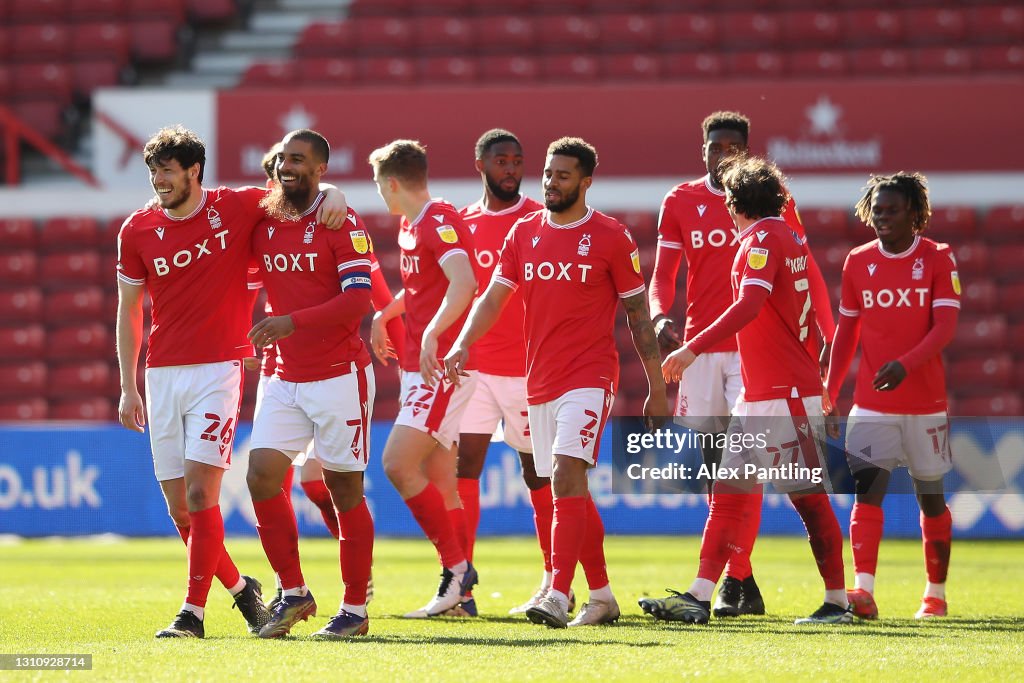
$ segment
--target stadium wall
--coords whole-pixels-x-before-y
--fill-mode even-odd
[[[168,536],[175,533],[153,474],[148,438],[113,425],[55,424],[0,427],[0,447],[6,455],[0,466],[0,533],[27,536],[71,536],[112,533],[128,536]],[[949,498],[957,537],[996,538],[1021,537],[1024,526],[1024,420],[998,422],[983,432],[953,427],[951,446],[958,467]],[[612,494],[611,438],[603,438],[600,465],[591,478],[591,490],[602,512],[608,534],[701,534],[708,509],[702,494],[622,495]],[[493,443],[481,481],[481,535],[532,535],[532,512],[515,453],[502,443]],[[380,536],[420,536],[420,530],[381,469],[381,454],[391,423],[377,422],[372,427],[370,465],[366,475],[367,494]],[[224,479],[221,502],[227,532],[232,535],[254,535],[255,518],[245,482],[250,424],[240,425],[233,466]],[[919,538],[918,509],[913,494],[893,494],[886,498],[886,537]],[[802,522],[783,496],[771,494],[766,495],[761,533],[772,535],[804,535]],[[312,536],[327,535],[317,509],[305,498],[297,483],[293,496],[301,534]],[[998,460],[1004,477],[997,491],[981,485],[964,464]],[[837,494],[831,498],[845,530],[853,496]]]

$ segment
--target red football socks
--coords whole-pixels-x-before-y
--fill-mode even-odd
[[[583,546],[587,523],[587,497],[581,496],[555,498],[553,505],[554,510],[552,528],[552,557],[553,575],[552,589],[568,596]]]
[[[827,495],[823,493],[804,496],[792,501],[806,528],[811,548],[825,585],[825,590],[840,590],[845,588],[844,566],[842,557],[843,539],[839,525]]]
[[[951,548],[951,532],[952,520],[948,506],[941,515],[934,517],[927,517],[922,513],[920,518],[927,576],[930,583],[941,584],[946,582]]]
[[[197,607],[205,607],[213,577],[220,563],[222,556],[226,555],[224,548],[224,527],[219,505],[196,512],[190,512],[191,529],[188,538],[188,590],[186,602]]]
[[[699,567],[697,577],[716,583],[721,577],[727,563],[734,555],[742,552],[739,543],[740,532],[743,528],[746,509],[750,496],[740,492],[726,492],[719,490],[713,495],[701,543]]]
[[[241,577],[239,571],[225,548],[222,553],[215,575],[225,588],[230,589],[237,585]],[[191,527],[181,527],[177,526],[175,527],[187,548]]]
[[[350,510],[338,514],[341,532],[339,545],[341,573],[345,587],[344,596],[344,603],[351,605],[362,605],[366,603],[367,585],[371,572],[374,537],[374,525],[364,497],[360,504]]]
[[[583,567],[590,590],[595,590],[607,586],[609,581],[603,544],[605,536],[605,531],[602,519],[591,496],[587,496],[586,501],[586,526],[579,560]]]
[[[443,567],[451,568],[456,566],[466,559],[459,540],[453,527],[441,493],[433,483],[428,482],[423,491],[405,501],[414,517],[427,537],[434,545],[438,552]]]
[[[552,537],[552,528],[554,508],[551,485],[549,484],[539,489],[530,491],[530,497],[534,512],[534,522],[537,537],[543,556],[545,571],[550,573],[552,569],[551,551]]]
[[[754,489],[744,495],[745,501],[743,522],[737,534],[739,549],[730,555],[725,571],[726,575],[742,581],[752,575],[752,570],[750,557],[759,531],[761,518],[763,495],[763,485],[758,484]]]
[[[329,490],[322,479],[315,479],[301,482],[301,486],[309,500],[317,506],[330,533],[335,539],[339,539],[339,529],[336,510],[333,504]]]
[[[282,588],[286,590],[304,586],[304,581],[299,560],[297,524],[289,498],[281,491],[275,496],[266,500],[253,502],[258,523],[257,530],[270,564],[281,580]]]
[[[466,535],[466,542],[464,549],[468,560],[472,562],[475,543],[480,517],[480,486],[479,479],[459,478],[457,484],[458,491],[465,517]]]
[[[851,514],[850,527],[850,540],[856,573],[875,575],[876,571],[880,543],[883,535],[884,521],[884,513],[882,508],[871,504],[856,502],[853,507]]]

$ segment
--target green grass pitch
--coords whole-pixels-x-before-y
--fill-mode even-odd
[[[93,670],[86,672],[2,672],[0,678],[11,680],[217,681],[248,679],[292,683],[300,681],[713,680],[1019,680],[1024,664],[1024,593],[1020,582],[1024,542],[955,542],[948,589],[951,617],[924,623],[912,620],[925,580],[919,542],[883,541],[877,589],[881,620],[842,627],[796,627],[792,619],[811,613],[821,602],[822,588],[806,541],[794,538],[760,538],[754,554],[754,568],[770,614],[718,622],[701,627],[652,622],[635,603],[643,595],[662,595],[665,586],[685,590],[695,572],[699,538],[618,537],[607,539],[608,570],[624,616],[616,626],[554,631],[506,614],[532,593],[540,577],[539,553],[532,539],[481,539],[476,554],[482,581],[476,592],[482,618],[409,621],[396,616],[425,604],[439,577],[433,551],[425,540],[378,539],[375,556],[376,599],[370,604],[370,636],[349,642],[319,643],[305,639],[336,611],[341,595],[336,544],[323,539],[301,541],[305,577],[319,604],[319,616],[297,626],[289,639],[263,642],[247,634],[225,591],[216,582],[207,608],[205,641],[154,640],[153,633],[171,621],[184,595],[184,548],[177,539],[110,542],[79,540],[27,541],[0,545],[0,653],[93,654]],[[257,539],[228,539],[228,546],[243,573],[252,573],[272,589],[272,576]],[[583,602],[587,592],[581,570],[574,584]]]

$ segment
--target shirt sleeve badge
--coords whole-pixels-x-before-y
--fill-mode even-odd
[[[639,253],[638,249],[633,251],[630,255],[634,271],[638,274],[641,272]]]
[[[958,271],[951,271],[951,281],[953,290],[956,295],[959,296],[961,295],[961,286],[958,274]]]
[[[349,232],[352,245],[355,251],[360,254],[366,254],[370,249],[370,243],[364,230],[357,230]]]
[[[767,249],[761,248],[751,248],[748,252],[747,263],[750,268],[754,270],[758,270],[762,269],[766,266],[769,252]]]
[[[449,225],[443,225],[436,228],[439,236],[442,241],[447,244],[454,244],[458,242],[458,235],[453,226]]]

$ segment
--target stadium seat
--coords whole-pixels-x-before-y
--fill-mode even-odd
[[[1004,205],[992,207],[985,217],[982,234],[987,241],[1009,242],[1014,241],[1024,241],[1024,203],[1014,205]],[[3,224],[0,222],[0,243],[3,243]]]
[[[877,48],[850,50],[850,61],[851,75],[858,76],[901,76],[907,74],[911,68],[911,55],[909,51],[904,49]]]
[[[38,322],[42,319],[43,309],[43,292],[37,287],[20,287],[15,289],[0,289],[0,319],[9,324],[14,323],[31,323]]]
[[[70,35],[67,27],[58,23],[48,23],[19,26],[11,32],[11,57],[14,61],[33,62],[61,62],[67,57],[70,40]]]
[[[432,57],[419,60],[421,80],[427,83],[472,83],[477,80],[479,71],[478,60],[459,57]]]
[[[110,333],[105,325],[95,322],[53,328],[47,336],[47,358],[51,360],[87,360],[106,359],[113,355],[114,349]]]
[[[13,65],[11,71],[13,92],[15,97],[32,97],[45,98],[64,105],[70,104],[72,93],[72,75],[70,67],[61,63],[26,63]]]
[[[1021,44],[1024,39],[1024,8],[1017,4],[1007,2],[999,5],[975,7],[970,10],[968,20],[969,34],[974,42]]]
[[[985,278],[969,281],[964,284],[962,290],[962,309],[974,313],[994,313],[999,307],[999,289],[994,280]],[[1003,313],[1011,310],[1001,306]],[[1020,293],[1024,295],[1024,288]],[[1020,300],[1024,303],[1024,297]]]
[[[652,212],[635,210],[636,211],[620,211],[615,214],[615,218],[625,225],[638,245],[652,244],[656,246],[657,236],[657,214]]]
[[[661,79],[661,62],[657,55],[649,54],[613,54],[601,56],[601,71],[608,80],[632,82],[643,81],[655,81]]]
[[[418,4],[411,0],[354,0],[349,7],[349,14],[353,17],[376,16],[397,16],[404,15],[410,12],[414,4]]]
[[[52,326],[59,325],[64,323],[106,319],[104,288],[94,285],[72,289],[50,292],[46,299],[45,308],[45,321]]]
[[[930,75],[963,74],[970,72],[973,66],[972,61],[973,55],[969,49],[953,47],[940,47],[936,48],[922,48],[914,51],[912,57],[913,66],[919,74]]]
[[[1011,249],[1009,244],[994,245],[989,261],[989,266],[987,274],[997,278],[1002,284],[1024,282],[1024,260],[1021,256],[1021,248],[1024,244],[1016,243]]]
[[[103,397],[93,397],[70,400],[52,401],[49,410],[49,420],[67,420],[112,421],[117,419],[116,408],[111,400]]]
[[[714,15],[707,14],[679,12],[659,17],[658,24],[659,29],[658,44],[663,50],[688,52],[718,47],[718,27]]]
[[[0,100],[5,101],[13,98],[14,90],[12,71],[10,67],[5,64],[7,58],[2,54],[0,54]],[[3,29],[0,29],[0,40],[5,40]]]
[[[927,236],[938,241],[955,243],[969,240],[975,237],[977,230],[977,218],[973,207],[965,206],[942,206],[940,207],[932,207],[932,214],[927,231]]]
[[[779,47],[781,42],[781,28],[779,20],[774,14],[758,12],[728,12],[718,16],[719,25],[725,28],[720,35],[721,43],[724,47],[748,51],[753,50],[765,50]]]
[[[294,63],[295,73],[299,82],[309,85],[343,85],[356,82],[359,77],[359,67],[355,59],[346,58],[309,57],[300,59]]]
[[[800,11],[787,13],[782,16],[781,26],[784,43],[780,42],[780,46],[788,49],[829,48],[833,49],[842,44],[843,38],[843,25],[838,15],[834,12],[814,11]]]
[[[1016,282],[1004,284],[998,287],[996,294],[998,298],[998,310],[1002,311],[1015,320],[1024,320],[1024,280]],[[965,295],[967,290],[970,288],[965,288]]]
[[[47,402],[42,397],[28,397],[28,398],[0,400],[0,421],[8,421],[17,422],[43,420],[47,418],[48,410]]]
[[[599,70],[599,62],[594,56],[586,55],[562,54],[564,55],[549,55],[541,59],[541,74],[546,81],[569,83],[592,82],[598,80]]]
[[[360,79],[368,84],[406,84],[414,82],[416,78],[416,63],[411,59],[400,57],[374,57],[359,60]]]
[[[33,248],[36,243],[36,229],[33,220],[29,218],[0,218],[0,247],[5,251],[21,248]]]
[[[1024,71],[1024,48],[1019,45],[1006,46],[975,47],[972,52],[972,58],[975,71],[980,72],[1008,72],[1019,73]]]
[[[829,50],[817,50],[815,51],[799,51],[787,55],[787,65],[786,70],[788,74],[794,77],[835,78],[841,78],[846,75],[849,69],[847,54],[843,51]]]
[[[85,23],[99,20],[114,21],[121,19],[126,15],[126,0],[74,0],[69,8],[68,17],[73,21]]]
[[[747,79],[774,78],[782,76],[785,70],[785,65],[781,54],[773,51],[761,51],[757,52],[739,52],[729,55],[730,72],[735,77]]]
[[[497,54],[524,55],[531,54],[537,39],[535,26],[532,22],[525,18],[517,16],[478,17],[474,23],[474,33],[477,34],[478,48],[481,54]]]
[[[949,386],[954,388],[961,395],[985,392],[991,393],[991,389],[1002,389],[1011,387],[1013,378],[1013,357],[1008,353],[999,353],[991,355],[970,357],[955,361],[950,364],[949,375]]]
[[[41,395],[45,389],[47,382],[47,366],[41,362],[35,361],[33,362],[12,363],[6,362],[0,364],[0,396],[7,398],[26,398],[37,395]]]
[[[76,61],[71,65],[73,89],[76,95],[84,99],[89,97],[95,89],[102,87],[111,87],[120,84],[122,69],[115,63],[108,60],[92,60],[88,61]]]
[[[1011,417],[1020,415],[1024,405],[1019,394],[1007,391],[991,396],[985,397],[967,398],[955,401],[955,414],[961,416],[998,417]]]
[[[680,53],[665,55],[663,59],[663,73],[666,77],[682,79],[707,79],[716,78],[726,73],[726,66],[722,56],[712,53],[705,53]]]
[[[576,54],[590,52],[598,46],[600,37],[598,24],[593,20],[584,16],[572,15],[545,17],[539,21],[538,34],[540,41],[539,47],[540,51],[550,53],[572,53]]]
[[[994,314],[993,315],[977,316],[964,315],[960,317],[954,342],[956,349],[966,351],[995,351],[1005,349],[1009,336],[1009,331],[1006,316]]]
[[[881,45],[904,45],[904,28],[900,15],[892,11],[871,9],[858,9],[841,13],[841,18],[847,45],[854,47],[863,47]]]
[[[165,20],[144,20],[132,22],[129,29],[132,40],[132,54],[137,61],[147,64],[169,63],[177,57],[178,50],[177,39],[177,29],[173,24]]]
[[[484,81],[490,81],[530,83],[538,80],[539,68],[537,60],[531,57],[509,56],[510,57],[489,56],[481,59],[481,74]]]
[[[68,0],[7,0],[9,15],[16,23],[22,23],[48,21],[57,22],[63,21],[67,14],[69,5],[73,3]]]
[[[87,361],[52,365],[49,369],[49,373],[47,385],[47,394],[50,399],[70,398],[101,395],[108,389],[110,368],[106,362],[100,361]]]
[[[801,209],[799,213],[808,239],[812,244],[825,245],[834,242],[845,241],[848,235],[850,220],[848,212],[842,209],[824,208],[813,208],[806,210]]]
[[[338,57],[356,54],[356,47],[354,35],[357,22],[349,21],[332,22],[322,21],[313,22],[303,30],[293,49],[295,55],[305,57]]]
[[[640,14],[603,14],[597,17],[601,46],[601,51],[624,52],[644,52],[655,49],[658,45],[657,40],[658,34],[656,17]]]
[[[91,283],[96,282],[100,272],[100,256],[93,251],[77,251],[45,254],[40,262],[40,276],[49,283]]]
[[[988,247],[984,242],[974,241],[976,242],[956,242],[951,245],[961,274],[986,274],[989,265],[990,255]]]
[[[289,61],[258,62],[251,64],[242,75],[240,85],[251,87],[292,87],[298,79],[295,62]]]
[[[912,44],[929,45],[954,45],[961,44],[964,40],[967,24],[966,13],[962,10],[943,7],[934,7],[930,8],[914,8],[902,10],[902,20],[907,29],[906,37],[908,42]]]
[[[201,24],[223,24],[231,21],[238,13],[238,8],[236,0],[187,0],[186,9],[188,17],[194,22]]]
[[[124,63],[129,59],[131,50],[131,43],[126,24],[122,23],[109,22],[82,24],[75,26],[72,32],[70,54],[76,60],[88,57],[97,57],[110,59],[119,65]]]
[[[389,55],[402,56],[410,54],[414,36],[412,23],[406,20],[394,18],[367,18],[358,20],[358,24],[354,28],[354,37],[359,56],[385,56]]]
[[[185,0],[127,0],[127,9],[129,16],[135,19],[140,19],[160,21],[175,25],[185,21]]]
[[[475,44],[475,35],[473,31],[473,25],[470,21],[453,16],[429,16],[416,19],[413,26],[414,41],[420,55],[464,55],[473,51]]]
[[[38,264],[38,259],[34,251],[16,250],[8,250],[5,246],[4,253],[0,255],[0,285],[35,284],[37,280]]]
[[[21,359],[33,359],[42,358],[44,352],[46,336],[42,326],[34,324],[22,325],[24,326],[11,327],[5,326],[0,328],[0,347],[4,352],[4,360]]]
[[[98,222],[95,218],[80,216],[71,216],[69,217],[57,217],[48,219],[43,222],[40,237],[42,245],[48,250],[52,251],[99,246],[100,230]]]

